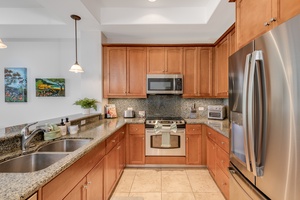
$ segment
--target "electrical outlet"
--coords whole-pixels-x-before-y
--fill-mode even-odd
[[[198,107],[199,112],[200,111],[203,111],[204,109],[204,107]]]
[[[132,107],[128,107],[128,110],[133,110],[133,108]]]
[[[81,120],[81,125],[85,125],[86,124],[86,120]]]

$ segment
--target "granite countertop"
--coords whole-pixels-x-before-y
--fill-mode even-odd
[[[210,120],[206,118],[198,118],[196,119],[185,119],[186,123],[189,124],[205,124],[209,126],[211,128],[217,131],[226,137],[229,138],[229,122],[228,118],[223,120]]]
[[[113,133],[126,124],[135,123],[139,123],[143,124],[146,120],[142,118],[116,118],[114,119],[103,119],[88,125],[81,127],[78,134],[64,136],[58,139],[69,138],[89,138],[94,139],[87,144],[73,152],[69,152],[69,154],[54,164],[42,170],[36,172],[26,173],[0,173],[0,185],[3,185],[0,188],[0,199],[12,200],[21,199],[25,199],[29,197],[40,188],[50,181],[63,171],[70,166],[76,161],[86,154],[92,149],[107,138]],[[205,124],[219,132],[227,137],[229,136],[228,120],[207,120],[207,118],[200,118],[196,119],[185,119],[188,124]],[[41,146],[39,144],[38,146],[30,148],[27,152],[33,152]],[[41,145],[46,142],[40,142]],[[21,152],[19,152],[13,152],[17,154]]]
[[[87,144],[73,152],[71,152],[65,157],[60,160],[54,164],[42,170],[36,172],[26,173],[0,173],[0,199],[10,200],[25,199],[30,196],[40,188],[55,177],[60,173],[71,165],[76,161],[87,153],[96,146],[103,141],[120,128],[127,123],[144,123],[144,119],[137,118],[131,119],[115,118],[117,119],[104,119],[94,123],[81,127],[81,128],[78,134],[64,136],[58,139],[69,138],[92,138],[93,140]],[[34,151],[39,147],[35,147],[28,150],[29,151]]]

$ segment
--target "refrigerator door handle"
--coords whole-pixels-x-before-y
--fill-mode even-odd
[[[244,75],[243,92],[243,105],[242,109],[243,117],[243,123],[244,141],[244,149],[245,153],[246,163],[247,170],[251,172],[252,171],[250,163],[249,145],[248,134],[248,110],[247,106],[248,102],[248,96],[249,78],[250,62],[251,58],[251,54],[249,54],[246,56],[245,67]]]
[[[251,66],[250,64],[249,86],[248,107],[248,111],[249,115],[248,119],[249,127],[248,125],[249,137],[249,147],[251,163],[252,168],[254,176],[263,176],[263,153],[264,145],[263,141],[265,124],[264,123],[266,103],[264,94],[265,88],[264,80],[265,80],[263,69],[263,56],[262,51],[255,51],[252,53]]]

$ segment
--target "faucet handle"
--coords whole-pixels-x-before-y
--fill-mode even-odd
[[[23,135],[27,135],[29,132],[29,127],[33,125],[38,123],[39,122],[35,122],[33,123],[28,124],[21,130],[21,134]]]

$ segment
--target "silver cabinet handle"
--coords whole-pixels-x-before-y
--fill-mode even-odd
[[[91,184],[93,182],[90,181],[88,182],[87,183],[87,184]]]
[[[269,26],[271,24],[269,22],[265,22],[264,25],[265,26]]]
[[[271,17],[270,22],[274,22],[278,20],[276,18],[272,18]]]

